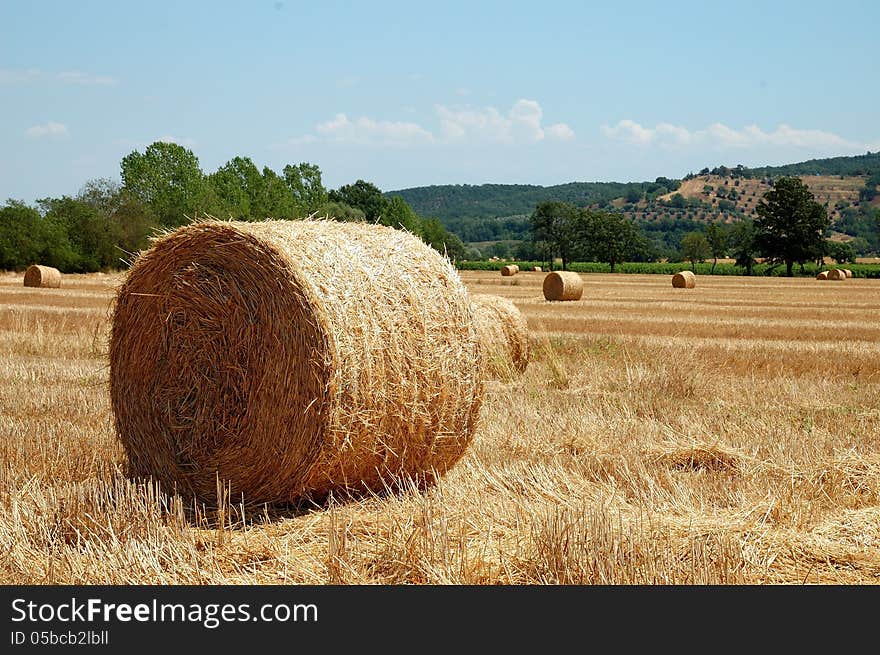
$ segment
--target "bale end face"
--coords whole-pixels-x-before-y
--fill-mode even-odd
[[[819,280],[828,280],[829,278],[829,271],[821,271],[821,272],[817,274],[816,279]]]
[[[28,287],[47,288],[59,288],[61,284],[61,274],[59,270],[53,267],[38,265],[32,265],[26,270],[23,281],[23,285]]]
[[[681,271],[672,276],[672,286],[675,288],[695,288],[696,278],[695,274],[691,271]]]
[[[581,299],[583,291],[583,283],[582,279],[578,273],[569,271],[554,271],[545,276],[543,283],[543,294],[546,300],[551,301],[574,301]]]
[[[506,265],[501,268],[501,276],[513,276],[519,272],[519,266],[515,264],[510,265]]]
[[[844,272],[846,276],[846,278],[852,278],[853,276],[853,274],[851,270],[849,269],[842,269]]]
[[[847,279],[846,273],[841,269],[832,269],[828,274],[828,278],[826,279],[833,280],[843,280]]]
[[[499,296],[484,294],[472,296],[471,302],[475,325],[481,348],[485,374],[486,378],[509,379],[524,372],[528,365],[530,356],[528,324],[519,309],[508,299]]]

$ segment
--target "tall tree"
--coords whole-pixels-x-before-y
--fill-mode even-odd
[[[589,211],[585,210],[580,212],[580,218],[576,223],[575,241],[581,253],[598,261],[609,263],[612,274],[617,264],[637,258],[639,252],[646,247],[646,241],[639,227],[629,218],[620,212],[598,211]]]
[[[730,244],[736,265],[745,269],[747,275],[752,275],[752,271],[756,262],[755,258],[758,252],[756,241],[756,233],[754,222],[750,219],[745,219],[735,224],[730,235]]]
[[[708,241],[703,233],[698,231],[693,231],[684,235],[681,242],[682,254],[685,260],[690,261],[692,266],[692,270],[695,270],[695,264],[706,260],[711,254],[711,249]]]
[[[713,222],[706,227],[706,237],[713,261],[710,273],[714,273],[718,258],[726,256],[730,237],[727,227],[722,224]]]
[[[578,215],[578,209],[567,203],[555,201],[549,201],[538,204],[530,218],[531,231],[532,239],[538,248],[544,251],[547,255],[548,268],[552,270],[554,258],[558,255],[562,261],[562,269],[566,270],[575,246],[574,240]]]
[[[204,213],[216,212],[219,208],[214,192],[200,168],[198,158],[188,149],[174,143],[154,142],[142,152],[134,151],[124,157],[121,163],[121,172],[124,188],[149,206],[161,225],[171,227],[180,226]]]
[[[768,190],[756,206],[758,217],[755,222],[757,244],[764,256],[772,261],[785,263],[787,276],[791,276],[794,262],[802,263],[816,260],[824,250],[824,236],[830,224],[825,208],[815,200],[809,189],[798,177],[782,177],[775,182],[772,189]]]
[[[330,201],[343,203],[359,209],[364,212],[367,221],[374,222],[379,221],[387,209],[388,200],[384,197],[380,189],[370,182],[359,179],[354,183],[342,186],[336,190],[331,190],[328,195]]]
[[[327,191],[322,182],[322,174],[320,168],[316,165],[305,162],[295,165],[287,165],[283,170],[283,176],[288,187],[293,195],[300,212],[306,215],[318,212],[329,200]]]

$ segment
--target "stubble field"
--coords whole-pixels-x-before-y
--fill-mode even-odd
[[[818,583],[863,584],[880,583],[880,280],[817,281],[810,279],[700,277],[694,290],[673,289],[667,275],[586,275],[583,300],[551,304],[542,300],[540,272],[502,278],[495,272],[461,272],[471,292],[503,295],[513,300],[529,321],[533,359],[524,375],[488,382],[478,432],[466,456],[428,493],[412,490],[318,507],[241,507],[233,498],[209,509],[124,478],[124,453],[114,438],[109,400],[107,349],[110,304],[119,275],[65,276],[62,289],[24,289],[18,273],[0,276],[0,584],[242,583],[636,584]]]

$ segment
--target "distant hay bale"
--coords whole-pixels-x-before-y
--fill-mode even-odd
[[[546,300],[553,301],[562,301],[579,300],[583,292],[583,283],[582,279],[578,273],[569,271],[554,271],[547,274],[544,279],[543,284],[543,294]]]
[[[480,349],[468,293],[450,262],[411,234],[375,224],[305,220],[255,222],[202,222],[183,227],[159,239],[137,259],[117,294],[110,344],[110,391],[117,435],[126,450],[129,475],[155,478],[165,487],[209,501],[216,498],[217,479],[228,482],[233,497],[252,502],[283,502],[335,492],[381,491],[411,477],[427,484],[461,458],[472,439],[483,395]]]
[[[506,265],[501,268],[501,276],[513,276],[519,272],[519,266],[515,264]]]
[[[828,274],[828,278],[826,279],[833,280],[843,280],[847,279],[846,273],[841,269],[832,269]]]
[[[529,330],[526,320],[518,308],[509,300],[500,296],[479,294],[471,297],[474,321],[482,351],[484,366],[484,373],[487,378],[507,378],[525,371],[529,362]]]
[[[59,270],[52,267],[40,265],[31,265],[26,270],[23,281],[24,286],[31,287],[54,288],[59,288],[61,284],[61,274]]]
[[[840,269],[843,270],[846,276],[846,278],[852,278],[853,276],[853,274],[851,270],[849,269]]]
[[[672,286],[675,288],[695,288],[696,280],[696,276],[692,271],[684,270],[673,275],[672,280]]]
[[[533,273],[534,272],[542,272],[542,267],[540,266],[536,266],[532,268]]]
[[[821,272],[817,274],[816,279],[819,280],[828,280],[829,278],[829,271],[821,271]]]

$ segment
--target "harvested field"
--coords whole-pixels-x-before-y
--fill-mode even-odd
[[[810,583],[873,584],[880,582],[880,323],[880,280],[852,279],[845,284],[817,284],[814,279],[703,277],[686,295],[671,287],[668,275],[585,275],[582,300],[559,303],[542,298],[542,275],[499,276],[497,272],[461,272],[471,292],[506,296],[524,314],[531,331],[530,363],[522,376],[508,382],[488,381],[476,435],[463,459],[433,487],[312,506],[241,506],[220,486],[214,507],[160,494],[154,487],[126,480],[123,448],[115,439],[110,402],[108,348],[110,302],[121,276],[66,275],[61,289],[23,288],[20,274],[0,274],[0,580],[4,584],[94,583],[257,583],[645,584]]]

